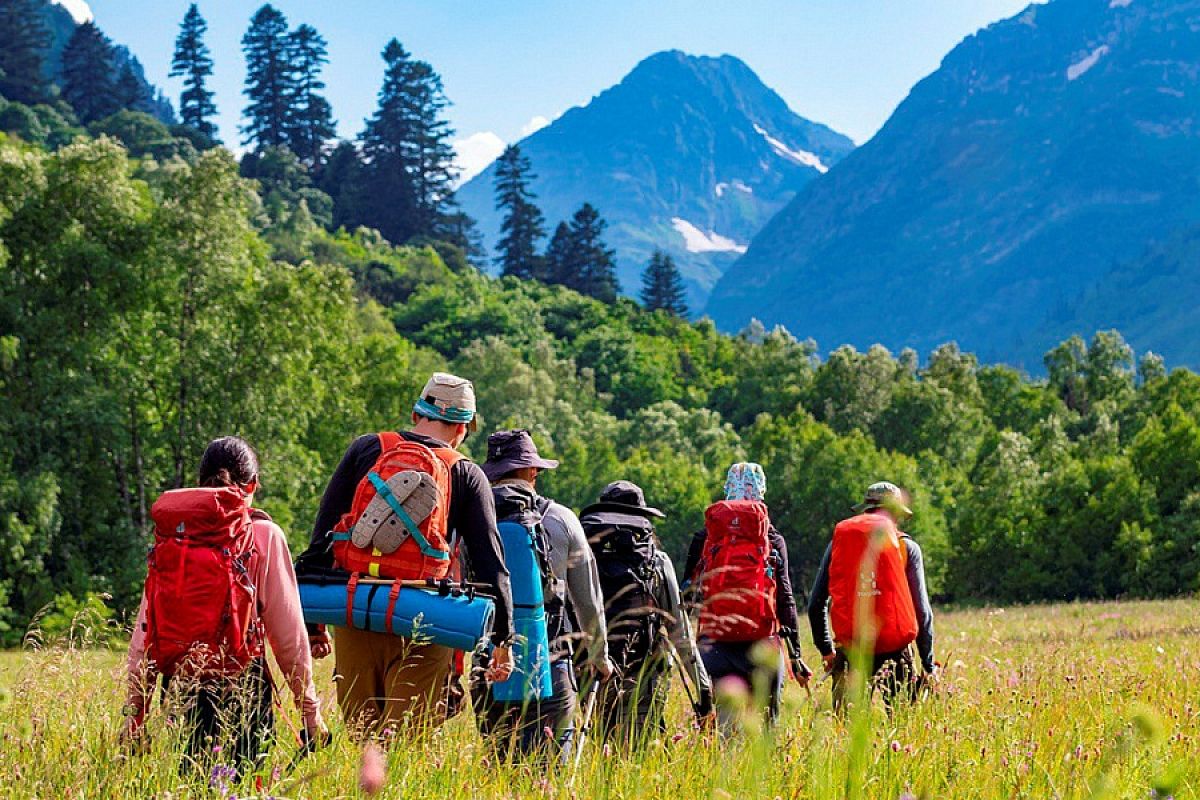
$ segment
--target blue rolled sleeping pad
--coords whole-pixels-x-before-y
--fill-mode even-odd
[[[550,657],[542,573],[535,550],[534,533],[529,527],[516,521],[509,520],[498,523],[498,527],[509,572],[514,610],[513,615],[514,642],[512,647],[514,671],[507,680],[492,684],[493,697],[497,702],[519,703],[535,699],[546,699],[552,696]]]
[[[450,583],[441,591],[437,588],[404,587],[399,592],[393,612],[392,634],[428,641],[454,649],[470,652],[491,633],[495,609],[493,599],[462,590]],[[305,623],[347,627],[347,578],[344,574],[340,579],[328,577],[300,577],[298,583]],[[351,627],[364,631],[387,632],[386,617],[389,603],[390,583],[362,582],[355,587]]]

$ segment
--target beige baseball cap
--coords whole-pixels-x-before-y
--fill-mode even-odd
[[[435,372],[427,382],[413,408],[414,412],[423,416],[451,423],[465,423],[472,432],[477,431],[476,400],[473,384],[469,380],[447,373]]]

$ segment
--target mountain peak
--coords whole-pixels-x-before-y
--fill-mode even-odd
[[[673,255],[684,277],[692,307],[701,307],[710,288],[764,223],[803,186],[853,149],[850,139],[798,115],[741,60],[731,55],[699,56],[668,49],[644,58],[617,84],[602,91],[585,106],[574,108],[520,144],[538,178],[531,185],[551,229],[586,201],[596,206],[609,223],[608,240],[617,252],[618,276],[626,293],[637,293],[642,270],[656,248]],[[500,220],[493,206],[494,167],[463,185],[458,194],[464,210],[479,221],[487,246],[495,243]]]

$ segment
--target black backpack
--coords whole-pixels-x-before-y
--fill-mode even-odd
[[[599,513],[584,516],[581,521],[597,563],[601,588],[605,603],[610,658],[622,674],[638,673],[650,657],[658,654],[663,617],[656,598],[663,580],[657,562],[657,549],[654,543],[653,528],[648,519],[642,526],[631,522],[616,523]]]

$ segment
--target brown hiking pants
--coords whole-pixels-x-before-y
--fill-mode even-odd
[[[889,714],[897,700],[913,701],[916,696],[916,669],[911,647],[899,651],[874,655],[869,678],[869,687],[872,693],[878,688]],[[840,711],[844,709],[851,679],[849,656],[843,649],[838,648],[832,672],[834,709]]]
[[[445,721],[447,687],[453,664],[454,650],[435,644],[414,644],[410,639],[379,632],[368,632],[339,626],[335,632],[335,670],[338,702],[348,727],[364,736],[388,728],[437,726]]]

